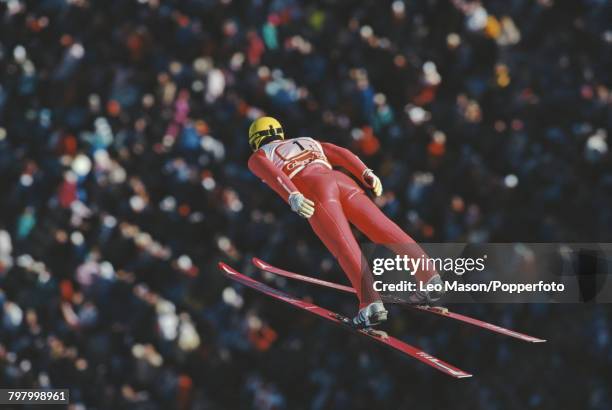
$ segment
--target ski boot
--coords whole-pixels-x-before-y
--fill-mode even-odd
[[[418,290],[411,294],[408,298],[408,300],[410,303],[422,305],[430,305],[439,300],[445,292],[443,285],[443,282],[439,274],[435,274],[426,282],[426,286],[429,285],[442,285],[442,291],[431,290],[433,291],[424,291]]]
[[[358,314],[352,319],[353,326],[357,328],[368,328],[379,324],[387,320],[388,312],[381,301],[377,301],[372,303],[365,307],[359,310]]]

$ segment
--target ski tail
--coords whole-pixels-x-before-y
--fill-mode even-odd
[[[358,329],[352,326],[350,319],[334,312],[309,302],[298,299],[242,274],[221,261],[218,266],[224,272],[225,276],[245,286],[249,287],[275,299],[280,300],[291,305],[327,320],[343,328],[371,339],[379,343],[420,361],[443,373],[455,378],[463,378],[472,377],[472,375],[425,352],[420,349],[391,336],[386,335],[382,332],[369,329]]]
[[[409,306],[410,308],[446,317],[478,327],[500,334],[528,342],[533,343],[543,343],[547,340],[532,336],[509,329],[487,322],[441,308],[423,305],[402,304],[402,306]],[[349,293],[356,293],[354,289],[351,287],[295,273],[282,269],[276,267],[260,259],[254,257],[252,261],[255,266],[262,270],[291,279],[297,280],[339,290]]]
[[[543,343],[547,340],[539,338],[522,333],[471,317],[436,307],[421,305],[414,305],[412,308],[450,318],[488,330],[492,331],[496,333],[514,338],[531,343]]]

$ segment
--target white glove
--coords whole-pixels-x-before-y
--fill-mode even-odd
[[[381,195],[383,190],[381,181],[374,173],[371,169],[366,169],[363,174],[363,179],[366,184],[371,188],[377,198]]]
[[[309,218],[313,215],[315,210],[314,206],[315,206],[314,202],[307,198],[301,193],[296,191],[291,193],[288,198],[288,201],[292,210],[297,213],[301,216],[305,218]]]

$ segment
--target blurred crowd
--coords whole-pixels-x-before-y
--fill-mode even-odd
[[[448,408],[610,408],[610,310],[603,306],[471,306],[464,309],[485,319],[557,340],[543,354],[498,338],[478,337],[472,330],[397,310],[390,325],[393,332],[471,371],[490,372],[478,383],[446,386],[444,392],[419,396],[441,381],[429,368],[407,361],[228,282],[215,268],[220,259],[252,275],[251,255],[299,272],[343,280],[332,258],[305,223],[247,170],[249,122],[265,113],[280,118],[289,136],[310,136],[350,148],[381,176],[385,190],[377,204],[415,239],[423,242],[608,241],[612,230],[612,158],[608,147],[612,125],[612,6],[607,0],[453,0],[337,1],[257,0],[0,0],[0,387],[69,387],[73,409],[350,409],[435,407]],[[277,286],[331,308],[352,312],[354,301],[334,294],[263,277]],[[565,391],[554,377],[568,373],[584,379]],[[537,368],[538,384],[526,375]]]

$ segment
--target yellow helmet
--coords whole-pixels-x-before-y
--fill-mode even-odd
[[[277,137],[284,140],[284,131],[279,121],[272,117],[260,117],[251,124],[249,128],[249,144],[254,152],[261,146],[263,140],[269,137]]]

